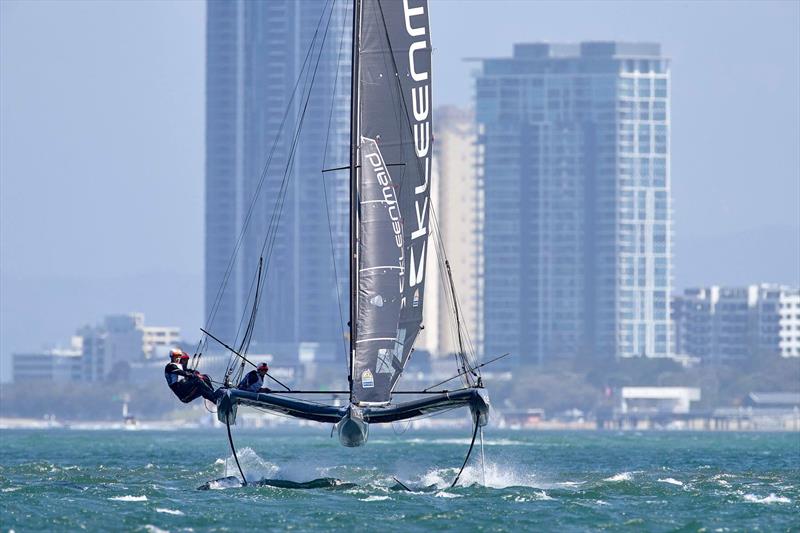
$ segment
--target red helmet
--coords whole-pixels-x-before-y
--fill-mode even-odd
[[[180,360],[182,361],[189,360],[190,358],[190,356],[186,353],[185,352],[180,356]]]
[[[269,368],[266,362],[261,362],[257,367],[257,371],[261,371],[268,372]]]

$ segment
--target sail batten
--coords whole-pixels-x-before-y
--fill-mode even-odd
[[[351,337],[352,361],[351,399],[355,404],[386,404],[408,360],[421,326],[430,201],[431,111],[431,54],[427,0],[359,0],[360,16],[356,51],[358,64],[356,112],[357,136],[356,176],[357,198],[354,231],[357,237],[351,298],[355,299],[355,321]]]

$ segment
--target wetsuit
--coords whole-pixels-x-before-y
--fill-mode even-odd
[[[237,387],[240,390],[252,392],[270,392],[270,389],[263,386],[263,379],[256,370],[252,370],[240,381]]]
[[[202,397],[212,401],[216,401],[217,394],[214,390],[209,378],[207,376],[199,377],[192,372],[183,368],[178,364],[170,362],[165,366],[165,378],[170,388],[182,402],[188,403],[202,396]]]

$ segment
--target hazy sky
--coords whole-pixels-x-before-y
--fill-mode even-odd
[[[204,112],[204,3],[190,1],[126,2],[0,1],[0,362],[0,379],[8,379],[8,354],[65,339],[78,325],[99,321],[106,312],[145,311],[148,324],[179,325],[193,339],[202,320]],[[643,40],[660,42],[673,63],[672,166],[676,238],[676,287],[709,283],[798,282],[800,263],[800,2],[563,2],[434,0],[431,8],[435,65],[435,102],[469,105],[473,65],[463,58],[508,56],[515,41]]]

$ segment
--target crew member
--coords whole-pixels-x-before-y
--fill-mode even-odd
[[[201,396],[211,401],[216,401],[218,396],[218,392],[214,390],[209,377],[188,369],[189,355],[177,349],[170,352],[170,361],[165,368],[165,378],[170,388],[182,402],[188,403]]]
[[[270,388],[264,387],[264,378],[268,372],[269,368],[266,362],[263,362],[258,365],[256,369],[249,372],[240,382],[237,388],[240,390],[251,392],[271,392]]]

